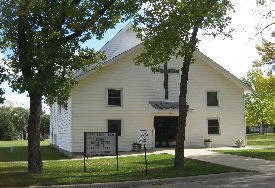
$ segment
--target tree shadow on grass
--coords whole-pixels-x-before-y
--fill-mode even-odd
[[[229,152],[223,152],[226,153],[236,155],[238,155],[248,157],[261,159],[275,161],[275,149],[265,149],[264,151],[262,150],[250,150],[236,151],[232,152],[228,151]]]
[[[15,146],[14,145],[12,153],[10,147],[0,147],[0,162],[4,162],[21,161],[27,161],[28,153],[28,147],[26,146]],[[56,160],[65,159],[69,159],[71,158],[58,151],[57,149],[50,146],[40,146],[41,151],[42,155],[42,160]]]
[[[121,170],[121,168],[117,173],[113,168],[108,171],[101,172],[97,172],[98,168],[89,168],[87,172],[83,172],[81,168],[77,171],[71,172],[68,168],[68,171],[58,172],[56,171],[52,172],[48,170],[46,173],[39,175],[31,175],[26,172],[15,172],[18,170],[22,171],[28,169],[25,167],[10,167],[5,170],[14,171],[10,173],[6,173],[0,178],[4,178],[2,183],[0,183],[0,187],[3,186],[18,186],[41,185],[46,185],[69,184],[76,184],[99,183],[105,182],[124,181],[128,181],[148,179],[158,179],[176,177],[189,176],[209,174],[215,174],[235,171],[234,169],[214,168],[211,164],[207,167],[200,167],[200,165],[187,166],[182,168],[177,168],[172,166],[164,167],[148,167],[148,176],[145,176],[145,169],[142,165],[137,168],[133,169],[128,168],[128,169]],[[212,168],[212,170],[208,170]]]

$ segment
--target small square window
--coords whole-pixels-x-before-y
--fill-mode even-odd
[[[218,106],[218,101],[217,92],[207,92],[207,106]]]
[[[121,106],[121,90],[112,89],[108,89],[108,105],[117,106]]]
[[[219,134],[220,133],[219,128],[219,123],[218,119],[210,119],[212,120],[208,120],[208,134]]]
[[[121,136],[121,120],[108,120],[108,132],[113,133],[115,133],[119,136]]]

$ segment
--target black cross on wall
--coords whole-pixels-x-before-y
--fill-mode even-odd
[[[164,69],[160,69],[156,72],[164,73],[164,83],[165,95],[165,99],[168,99],[168,74],[171,73],[179,73],[179,70],[177,69],[168,69],[167,67],[167,63],[164,64]]]

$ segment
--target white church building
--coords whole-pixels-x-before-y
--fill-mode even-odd
[[[84,141],[84,132],[117,132],[118,136],[118,151],[131,151],[133,143],[139,140],[140,130],[149,130],[149,148],[173,146],[175,142],[176,129],[178,116],[178,98],[179,94],[181,59],[172,58],[164,68],[154,73],[150,68],[134,64],[134,57],[142,51],[143,47],[135,33],[131,28],[131,24],[128,24],[100,50],[105,52],[107,59],[101,72],[90,70],[85,72],[81,71],[76,72],[75,76],[79,83],[71,90],[71,94],[66,107],[55,104],[51,106],[51,144],[70,155],[83,153]],[[229,72],[199,51],[194,53],[195,63],[190,66],[187,100],[189,107],[187,118],[186,137],[185,143],[187,147],[203,147],[204,139],[213,139],[213,146],[233,146],[238,138],[245,141],[244,94],[251,89]],[[164,84],[165,77],[169,81]]]

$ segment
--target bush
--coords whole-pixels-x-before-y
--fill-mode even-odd
[[[235,143],[237,147],[241,148],[240,147],[242,146],[243,142],[243,140],[239,139],[237,139]]]

